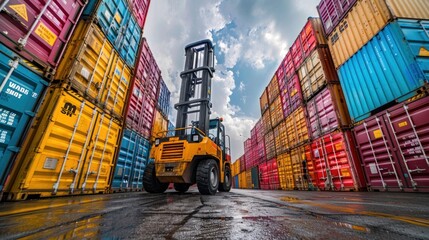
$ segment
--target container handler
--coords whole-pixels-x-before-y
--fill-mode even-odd
[[[167,137],[168,131],[158,133],[151,148],[149,162],[144,172],[143,183],[144,189],[150,193],[163,193],[168,187],[170,183],[174,183],[174,189],[179,192],[186,192],[190,186],[196,183],[200,193],[204,195],[214,195],[217,191],[230,192],[232,178],[231,174],[230,139],[225,133],[225,129],[221,118],[210,119],[211,97],[211,82],[214,71],[214,48],[210,40],[203,40],[185,46],[185,69],[180,75],[182,79],[179,102],[174,106],[177,110],[176,129],[173,137]]]

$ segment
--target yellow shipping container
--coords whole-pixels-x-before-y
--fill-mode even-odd
[[[165,118],[158,109],[156,109],[153,122],[152,129],[152,141],[154,141],[156,137],[162,137],[162,134],[166,134],[161,132],[169,130],[168,129],[168,119]]]
[[[18,156],[11,175],[10,189],[5,190],[9,192],[8,200],[23,200],[29,197],[44,197],[74,194],[103,193],[109,190],[111,176],[117,153],[119,137],[121,133],[121,124],[116,120],[91,103],[72,91],[67,91],[61,88],[53,88],[51,86]]]
[[[237,175],[240,173],[240,162],[238,158],[232,165],[232,176],[236,176]]]
[[[276,99],[280,92],[279,88],[278,79],[277,81],[277,76],[278,75],[274,74],[273,78],[272,78],[267,87],[268,92],[268,99],[269,103],[271,103]]]
[[[302,146],[291,150],[290,155],[294,181],[295,189],[304,190],[308,189],[308,182],[307,180],[308,176],[304,176],[307,174],[304,172],[303,163],[301,162],[306,161],[305,148],[305,146]]]
[[[278,156],[286,151],[287,151],[288,141],[289,141],[287,135],[286,127],[286,123],[285,120],[282,120],[278,126],[274,129],[274,136],[275,140],[276,152],[277,156]]]
[[[266,87],[262,94],[260,98],[260,104],[261,114],[262,114],[269,108],[268,99],[268,95],[267,91],[268,91]]]
[[[239,175],[239,188],[244,189],[248,188],[247,181],[246,172],[244,171],[245,172],[241,172]]]
[[[272,128],[271,117],[269,107],[268,109],[262,116],[263,133],[265,134],[269,132]]]
[[[400,18],[429,19],[429,1],[425,0],[359,0],[351,9],[343,20],[338,25],[329,36],[328,44],[332,54],[335,67],[338,68],[380,31],[391,19]]]
[[[284,118],[283,110],[280,96],[277,96],[270,106],[270,116],[271,122],[273,127],[276,127]]]
[[[255,188],[254,187],[252,182],[252,178],[251,169],[247,170],[246,171],[246,188],[251,189]]]
[[[305,112],[304,107],[301,106],[296,110],[288,117],[286,119],[286,128],[288,139],[289,140],[287,143],[286,148],[289,149],[293,148],[299,145],[303,144],[308,141],[309,138],[307,125]]]
[[[295,182],[293,176],[292,165],[290,153],[284,153],[277,156],[277,162],[278,170],[280,185],[283,190],[291,190],[295,189]]]
[[[54,79],[64,87],[71,88],[79,93],[93,103],[97,103],[102,109],[119,118],[122,118],[128,91],[131,79],[131,71],[126,65],[97,25],[93,23],[89,24],[82,20],[79,23],[65,52],[63,59],[59,65]]]

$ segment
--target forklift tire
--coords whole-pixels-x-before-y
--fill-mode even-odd
[[[166,191],[168,187],[169,183],[162,183],[156,178],[155,171],[155,164],[152,162],[146,166],[144,173],[143,180],[143,187],[147,192],[152,193],[162,193]]]
[[[215,160],[211,159],[206,159],[204,160],[203,160],[198,164],[196,178],[197,186],[200,193],[204,195],[215,195],[218,189],[219,185],[219,169]]]
[[[190,186],[189,184],[183,183],[174,183],[174,189],[178,192],[183,193],[187,192]]]
[[[219,191],[222,192],[229,192],[231,188],[232,182],[231,182],[232,180],[231,171],[229,166],[225,166],[225,171],[224,182],[219,184]]]

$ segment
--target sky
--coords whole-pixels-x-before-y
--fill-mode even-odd
[[[216,71],[212,83],[212,111],[211,118],[223,117],[227,134],[231,137],[231,156],[233,162],[243,154],[243,142],[250,137],[250,131],[261,116],[259,104],[259,98],[273,76],[289,48],[305,24],[308,17],[318,17],[316,7],[320,0],[151,0],[150,6],[143,35],[146,39],[161,70],[161,74],[171,93],[171,106],[178,102],[181,80],[178,74],[183,70],[185,61],[184,48],[187,44],[204,39],[211,39],[215,47],[215,67]],[[177,112],[172,108],[169,118],[174,124]]]

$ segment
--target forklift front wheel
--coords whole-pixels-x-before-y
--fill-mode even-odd
[[[217,164],[215,160],[211,159],[206,159],[201,161],[198,165],[197,169],[197,173],[196,180],[199,192],[204,195],[215,195],[218,189],[219,185],[219,169]]]

